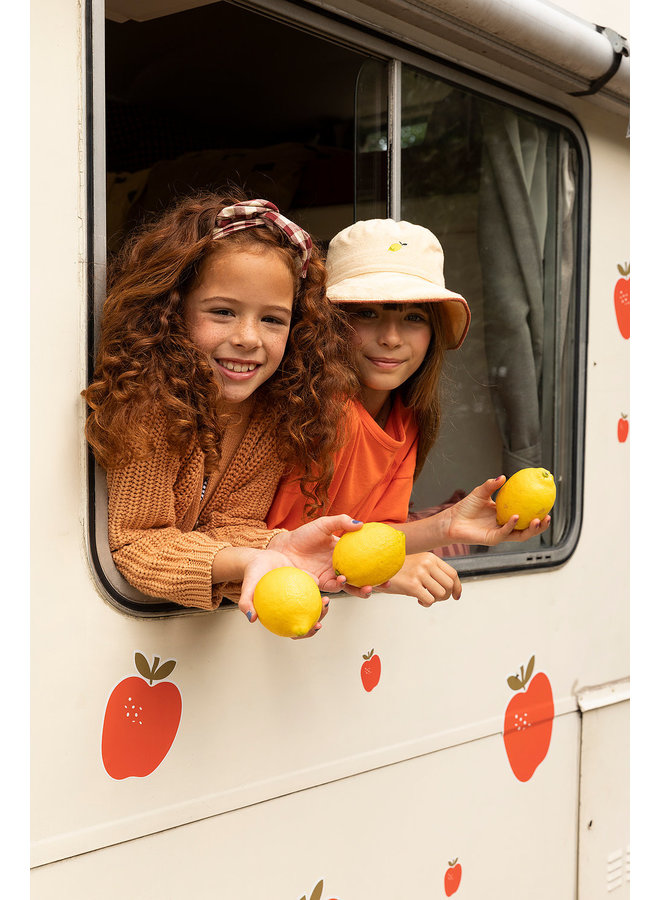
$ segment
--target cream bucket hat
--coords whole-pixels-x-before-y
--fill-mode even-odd
[[[432,232],[424,227],[407,222],[390,219],[373,219],[357,222],[341,231],[330,241],[326,263],[328,279],[327,296],[334,303],[366,303],[444,302],[446,306],[447,318],[451,332],[448,336],[448,349],[457,349],[462,344],[468,329],[471,315],[467,302],[461,295],[446,289],[444,277],[444,254],[441,244]]]

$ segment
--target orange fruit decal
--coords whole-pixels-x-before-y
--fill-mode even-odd
[[[617,435],[619,442],[625,442],[628,436],[629,430],[629,422],[626,415],[622,413],[618,421],[617,430]]]
[[[550,683],[545,673],[539,673],[530,681],[536,658],[532,655],[525,671],[521,665],[520,675],[509,676],[507,682],[512,691],[521,691],[510,700],[505,713],[503,735],[506,753],[514,775],[518,780],[525,782],[529,780],[545,757],[549,749],[554,715],[554,702]]]
[[[630,335],[630,266],[627,262],[623,267],[620,263],[617,267],[621,277],[617,280],[614,290],[614,303],[617,322],[622,338],[629,339]]]
[[[368,692],[372,691],[379,683],[381,672],[381,659],[376,653],[375,656],[373,648],[368,654],[363,654],[364,661],[361,667],[361,678],[364,689]]]
[[[175,738],[181,717],[182,703],[180,692],[174,683],[163,681],[175,669],[176,663],[173,659],[161,664],[157,656],[151,667],[142,653],[136,652],[135,657],[136,668],[142,677],[133,676],[123,679],[112,691],[106,706],[102,735],[102,760],[107,773],[113,778],[119,780],[129,777],[143,777],[152,773],[166,756]],[[155,686],[152,681],[160,681]]]
[[[462,875],[462,868],[457,858],[447,863],[449,867],[446,872],[444,878],[444,884],[446,896],[448,897],[454,894],[458,889]]]

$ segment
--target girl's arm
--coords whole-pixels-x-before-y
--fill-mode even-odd
[[[451,596],[458,600],[462,593],[461,582],[455,569],[431,552],[408,554],[402,568],[388,583],[386,588],[378,588],[382,592],[407,595],[415,597],[420,605],[428,607],[438,601],[446,600]]]
[[[292,564],[309,572],[316,578],[322,591],[335,592],[346,589],[346,577],[336,575],[332,563],[332,553],[341,533],[348,531],[358,531],[364,523],[352,519],[346,514],[320,517],[291,531],[283,531],[274,536],[268,546],[268,550],[277,550],[292,560]],[[359,590],[360,596],[367,596],[370,591],[369,587]]]
[[[217,607],[222,598],[221,582],[229,575],[235,574],[240,577],[251,556],[249,552],[265,548],[274,533],[266,530],[264,522],[243,521],[243,533],[232,527],[225,532],[193,528],[192,520],[183,529],[177,526],[187,517],[180,507],[195,501],[197,486],[190,487],[187,494],[174,491],[182,470],[182,458],[170,449],[167,441],[164,416],[155,414],[152,428],[153,451],[148,457],[108,471],[108,534],[110,549],[117,568],[132,585],[148,595],[170,600],[181,605],[209,610]],[[197,468],[192,463],[184,475],[188,480],[196,478]],[[201,472],[202,459],[200,451],[199,467]],[[217,555],[223,550],[227,551],[223,557]]]
[[[145,594],[170,600],[181,605],[211,610],[221,602],[212,593],[212,568],[217,552],[230,544],[195,531],[182,531],[176,527],[173,488],[173,466],[160,467],[152,458],[108,472],[108,538],[115,565],[130,583]]]
[[[504,475],[488,480],[474,489],[466,497],[447,509],[427,518],[392,526],[406,534],[406,549],[408,553],[415,553],[455,543],[479,544],[493,546],[505,541],[524,541],[547,530],[551,520],[549,515],[542,520],[534,519],[524,531],[513,531],[518,516],[512,516],[508,522],[501,526],[497,524],[495,503],[491,495],[504,484],[506,479]]]
[[[251,622],[256,621],[257,615],[253,601],[255,587],[260,578],[269,571],[280,566],[294,566],[305,571],[313,577],[322,592],[347,589],[345,576],[336,576],[332,564],[332,553],[340,533],[361,529],[362,523],[350,519],[347,515],[321,517],[290,532],[282,531],[274,536],[265,550],[254,550],[250,548],[225,548],[218,553],[214,561],[214,580],[243,581],[238,606]],[[365,597],[371,592],[369,587],[351,591]],[[325,616],[330,601],[324,596],[321,620]],[[318,631],[319,622],[309,635]]]
[[[213,562],[213,582],[242,582],[240,597],[237,604],[239,608],[246,616],[250,622],[255,622],[258,617],[253,603],[254,591],[259,579],[269,571],[282,566],[290,566],[294,563],[285,555],[273,550],[263,550],[240,547],[227,547],[217,552]],[[328,612],[330,598],[322,597],[322,611],[319,619],[308,633],[302,637],[313,637],[320,629],[322,620]]]

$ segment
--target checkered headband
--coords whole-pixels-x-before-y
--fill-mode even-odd
[[[305,279],[312,250],[312,240],[309,234],[293,222],[281,214],[278,208],[273,203],[263,199],[257,199],[239,203],[223,208],[216,217],[216,226],[212,236],[214,240],[218,239],[226,235],[246,228],[258,226],[265,226],[282,231],[300,254],[302,262],[301,277]]]

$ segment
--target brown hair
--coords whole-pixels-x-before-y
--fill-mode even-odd
[[[439,393],[439,381],[443,366],[447,343],[446,334],[451,333],[445,318],[445,311],[441,302],[420,303],[414,304],[423,307],[429,316],[431,328],[431,338],[424,359],[415,373],[411,376],[397,389],[405,406],[412,408],[419,431],[418,446],[414,476],[415,480],[420,473],[426,459],[435,442],[441,421],[441,405]],[[342,311],[343,327],[351,330],[351,310],[356,308],[353,304],[344,304],[337,307]],[[357,364],[353,356],[352,364],[357,378]]]
[[[447,332],[443,303],[422,303],[430,319],[432,336],[424,360],[415,373],[399,388],[403,403],[407,406],[413,408],[419,431],[418,446],[414,477],[417,478],[436,439],[441,420],[441,405],[439,393],[440,380],[446,349],[446,336]]]
[[[90,409],[84,431],[97,460],[105,469],[120,466],[151,452],[150,427],[155,402],[166,415],[168,441],[173,450],[184,453],[195,438],[204,453],[207,473],[218,467],[220,438],[229,418],[218,413],[219,388],[209,362],[191,340],[184,317],[184,301],[209,253],[228,251],[230,247],[274,249],[286,259],[294,276],[295,294],[287,348],[277,371],[258,391],[258,413],[266,419],[268,427],[280,431],[279,454],[287,467],[300,469],[302,490],[314,512],[325,502],[347,397],[355,393],[357,384],[345,362],[345,333],[340,317],[325,297],[325,269],[318,248],[314,245],[305,280],[300,278],[300,256],[281,231],[258,226],[232,233],[215,242],[212,237],[217,214],[224,207],[248,199],[244,196],[203,193],[177,201],[172,208],[134,232],[110,265],[94,378],[83,394]]]

